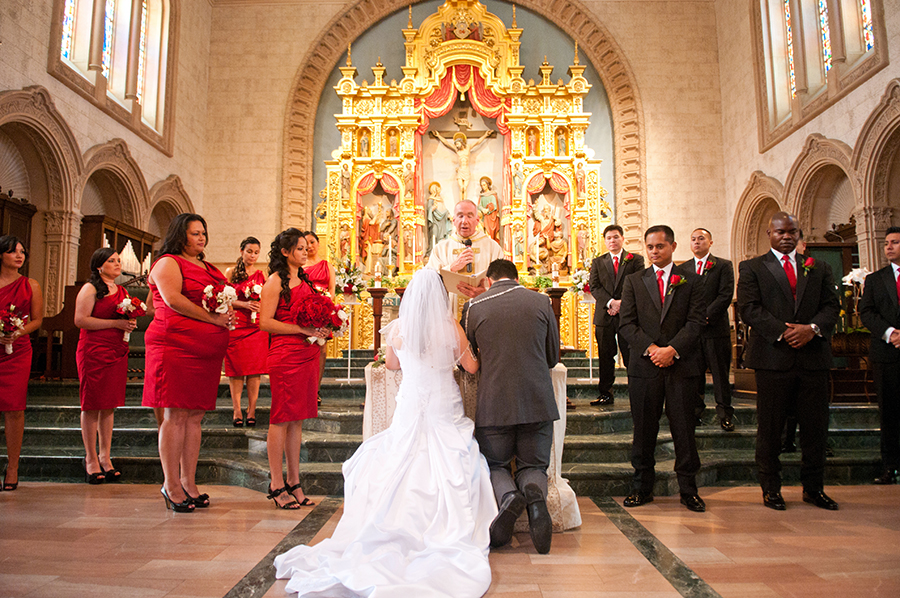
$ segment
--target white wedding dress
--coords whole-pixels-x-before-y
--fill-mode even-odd
[[[275,558],[276,577],[290,579],[285,589],[307,597],[427,598],[431,597],[478,598],[489,589],[491,574],[488,560],[490,524],[497,513],[488,467],[473,436],[474,423],[465,416],[459,390],[453,376],[454,364],[431,353],[423,355],[395,347],[404,374],[397,398],[397,407],[390,428],[366,440],[343,466],[345,502],[343,515],[332,537],[314,546],[298,546]],[[384,330],[394,347],[403,346],[398,326]],[[407,313],[407,299],[414,305],[415,295],[404,297],[400,319]],[[418,273],[407,292],[421,279]]]

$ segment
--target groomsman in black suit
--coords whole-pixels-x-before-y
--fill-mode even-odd
[[[859,305],[859,311],[863,324],[873,333],[870,345],[870,360],[873,364],[881,421],[881,450],[883,473],[873,481],[877,484],[892,484],[900,482],[900,410],[900,277],[900,227],[892,226],[886,232],[884,249],[889,265],[866,277],[864,292]]]
[[[594,315],[595,335],[598,347],[598,398],[590,403],[595,406],[612,405],[614,401],[611,390],[615,379],[615,365],[617,352],[621,349],[626,369],[629,362],[629,351],[627,341],[620,335],[617,342],[620,321],[619,314],[624,281],[626,276],[644,269],[643,257],[623,250],[624,234],[621,226],[614,224],[606,227],[603,232],[605,242],[608,252],[592,260],[589,282],[590,291],[596,302]]]
[[[691,511],[705,512],[705,502],[699,497],[695,478],[700,466],[694,435],[696,419],[695,412],[697,386],[702,375],[699,341],[701,327],[705,319],[704,303],[697,278],[679,273],[671,259],[676,246],[672,229],[664,224],[648,228],[644,236],[647,254],[652,266],[625,279],[621,307],[620,334],[627,340],[631,354],[628,367],[628,386],[634,430],[632,452],[632,464],[635,470],[632,493],[623,500],[626,507],[640,506],[652,501],[655,478],[655,452],[660,420],[664,406],[675,448],[675,470],[683,504]]]
[[[746,366],[756,371],[758,424],[756,458],[765,506],[777,510],[787,508],[781,493],[781,466],[779,455],[787,410],[792,406],[800,425],[802,496],[803,500],[823,509],[837,510],[839,505],[823,492],[826,442],[829,413],[829,371],[832,361],[830,337],[841,310],[831,269],[827,263],[795,252],[800,230],[795,216],[779,211],[770,220],[767,232],[771,247],[770,252],[740,263],[737,293],[741,318],[750,328],[744,360]]]
[[[709,370],[712,376],[717,416],[722,429],[729,432],[734,431],[731,385],[729,378],[732,349],[728,311],[734,295],[734,269],[731,261],[711,254],[710,249],[713,243],[712,234],[705,228],[696,228],[691,235],[691,248],[694,258],[681,264],[681,270],[686,274],[699,276],[699,283],[706,306],[705,321],[701,329],[700,341],[701,371]],[[696,411],[698,422],[705,408],[705,376],[701,376]]]

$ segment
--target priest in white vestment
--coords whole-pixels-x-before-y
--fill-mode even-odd
[[[454,207],[453,218],[454,232],[448,238],[436,243],[426,267],[436,270],[443,268],[456,272],[464,269],[471,263],[473,273],[484,271],[492,261],[503,257],[503,251],[499,244],[488,236],[478,228],[477,205],[470,200],[461,200]],[[478,286],[460,283],[457,288],[460,294],[468,298],[476,297],[486,290],[486,284],[483,279]],[[458,295],[452,292],[449,296],[451,308],[454,312],[458,301]],[[471,247],[467,247],[463,242],[467,239],[471,241]]]

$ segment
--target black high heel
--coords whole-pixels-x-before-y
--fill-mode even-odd
[[[311,507],[317,504],[312,501],[308,497],[304,495],[303,501],[297,501],[297,504],[303,507]],[[296,501],[296,497],[292,493],[297,489],[301,489],[301,483],[292,486],[288,486],[286,489],[294,498]]]
[[[118,483],[121,478],[121,471],[113,467],[109,470],[103,470],[101,464],[101,469],[105,477],[105,483]]]
[[[105,474],[103,471],[101,465],[101,472],[92,474],[87,472],[86,459],[83,459],[83,464],[85,471],[85,482],[92,485],[98,485],[104,483],[105,479]]]
[[[160,491],[165,500],[167,510],[171,508],[174,512],[185,513],[193,512],[195,508],[190,497],[186,497],[186,499],[179,503],[174,502],[168,495],[164,487]]]
[[[8,468],[5,468],[4,471],[2,486],[2,491],[7,491],[7,492],[16,490],[18,486],[18,481],[14,483],[9,483],[5,482]]]
[[[276,499],[279,495],[289,492],[286,486],[273,490],[269,485],[269,493],[267,496],[268,499],[272,499],[277,508],[287,510],[295,510],[300,508],[300,505],[293,496],[288,493],[291,500],[283,505],[278,503]]]
[[[203,493],[196,497],[192,497],[182,485],[182,488],[189,501],[197,508],[206,508],[210,506],[209,494]]]

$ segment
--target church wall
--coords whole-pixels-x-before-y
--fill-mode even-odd
[[[888,38],[890,65],[873,76],[825,111],[763,154],[759,154],[759,142],[751,31],[750,2],[746,0],[717,0],[716,5],[722,97],[722,124],[724,147],[725,192],[724,201],[728,224],[732,221],[738,202],[754,171],[759,170],[784,184],[791,167],[802,151],[808,136],[816,132],[827,138],[844,142],[851,148],[855,147],[860,131],[872,111],[878,104],[890,80],[898,75],[896,64],[900,64],[900,0],[884,0],[884,15]],[[803,227],[810,223],[800,222]]]
[[[179,2],[180,16],[178,56],[176,77],[175,138],[173,157],[167,157],[88,102],[47,72],[48,48],[54,0],[6,0],[0,3],[0,39],[4,40],[0,54],[0,90],[17,90],[27,86],[38,85],[48,88],[55,105],[72,131],[83,154],[92,147],[118,137],[124,140],[143,175],[148,187],[172,174],[179,176],[195,207],[202,209],[207,90],[207,68],[209,52],[209,25],[211,9],[208,3],[186,0]]]

